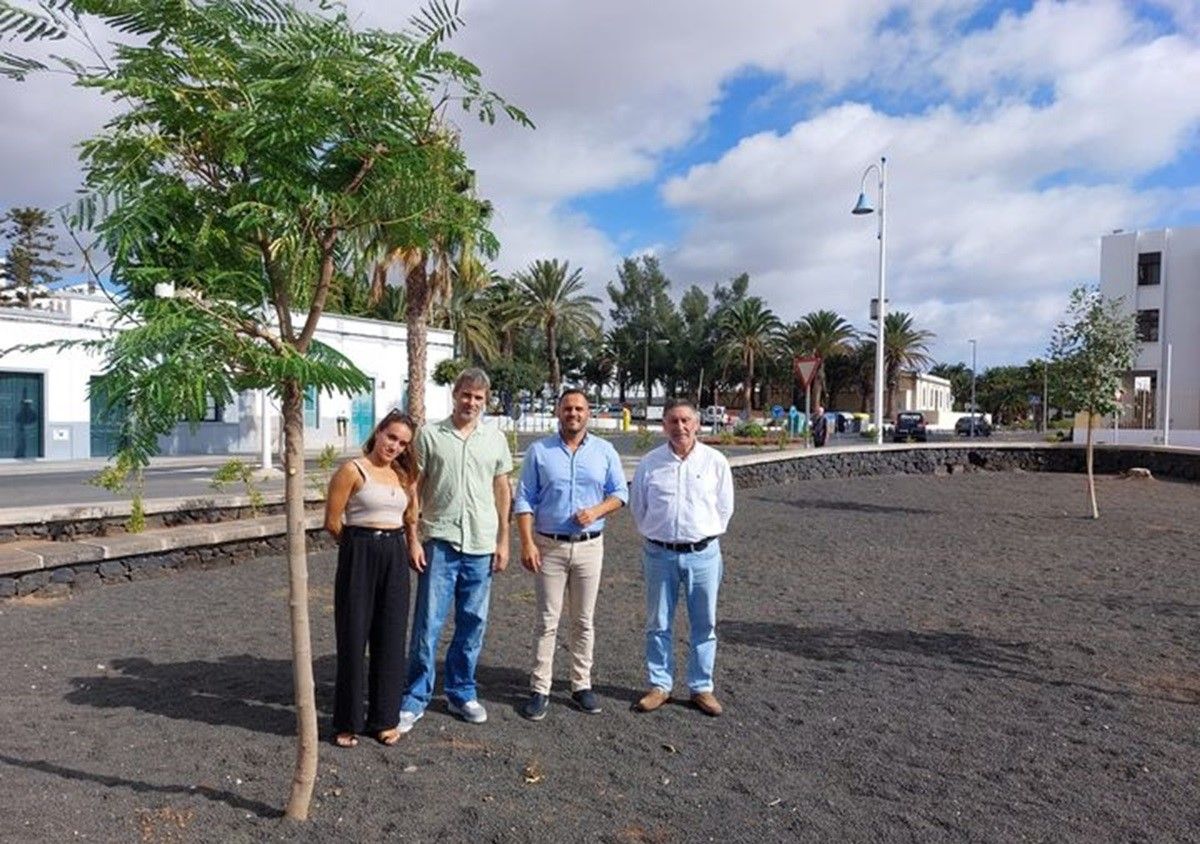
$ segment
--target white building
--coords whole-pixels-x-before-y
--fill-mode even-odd
[[[1136,312],[1140,344],[1133,369],[1125,379],[1122,414],[1117,429],[1126,428],[1128,441],[1135,441],[1132,429],[1161,432],[1165,412],[1170,421],[1171,444],[1190,444],[1200,430],[1200,227],[1131,232],[1116,232],[1101,239],[1100,291],[1107,297],[1121,298],[1130,312]],[[1169,410],[1165,406],[1168,345],[1172,358]]]
[[[0,357],[0,460],[17,458],[78,459],[111,455],[120,420],[106,416],[102,399],[88,396],[90,381],[102,371],[103,359],[80,348],[47,348],[33,351],[10,351]],[[371,389],[357,396],[312,391],[305,404],[305,447],[351,448],[365,440],[378,417],[392,407],[407,405],[406,329],[405,325],[326,313],[319,322],[315,338],[342,353],[373,381]],[[105,296],[74,292],[57,294],[39,302],[35,309],[0,308],[0,350],[57,340],[96,339],[111,331],[114,312]],[[182,422],[171,435],[160,438],[160,454],[259,454],[262,434],[261,393],[247,390],[226,407],[210,406],[207,418],[194,426]],[[428,371],[453,354],[452,334],[431,329],[428,342]],[[427,415],[433,420],[450,411],[449,388],[426,382]],[[273,449],[278,455],[281,427],[277,403],[270,411]]]

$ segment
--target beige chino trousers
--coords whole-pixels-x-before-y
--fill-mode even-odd
[[[571,691],[590,688],[594,638],[594,612],[601,575],[603,555],[603,537],[574,543],[555,540],[538,534],[534,538],[541,557],[541,570],[535,576],[537,604],[537,616],[534,628],[534,663],[531,675],[532,692],[548,695],[551,689],[553,661],[558,627],[565,595],[568,608],[568,643],[571,656]]]

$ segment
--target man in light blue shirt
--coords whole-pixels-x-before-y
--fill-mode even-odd
[[[590,410],[585,392],[567,388],[558,401],[559,432],[532,444],[525,455],[514,505],[520,539],[522,565],[536,576],[537,616],[534,632],[534,662],[531,674],[531,695],[521,714],[534,721],[544,718],[548,705],[557,630],[565,592],[568,604],[568,633],[571,658],[571,685],[575,704],[586,713],[600,713],[600,704],[591,688],[594,636],[594,611],[602,568],[604,518],[627,502],[628,490],[619,456],[610,443],[587,432]]]

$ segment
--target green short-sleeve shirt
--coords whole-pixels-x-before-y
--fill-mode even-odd
[[[499,524],[493,487],[494,477],[511,473],[513,465],[506,438],[497,426],[480,422],[464,440],[449,419],[422,427],[416,438],[416,457],[421,476],[420,498],[422,532],[425,538],[444,540],[466,554],[494,554]]]

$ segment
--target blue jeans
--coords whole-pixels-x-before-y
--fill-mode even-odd
[[[444,691],[450,701],[458,707],[476,698],[475,672],[486,628],[492,572],[492,555],[465,554],[441,539],[425,542],[426,569],[418,578],[408,663],[407,692],[401,705],[401,711],[420,713],[426,709],[432,697],[436,678],[436,653],[451,601],[454,605],[454,635],[446,653]]]
[[[674,552],[648,542],[644,542],[643,565],[646,594],[646,660],[650,686],[670,692],[673,686],[675,664],[672,632],[681,584],[684,590],[690,627],[690,647],[687,671],[687,685],[692,694],[712,691],[716,648],[716,604],[723,568],[719,542],[714,540],[703,551],[688,553]]]

